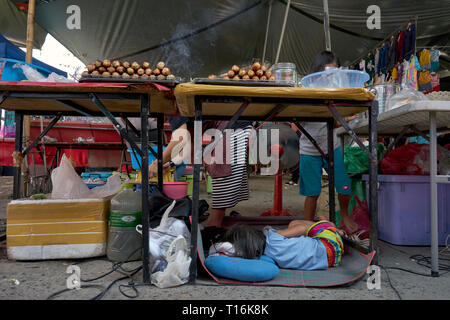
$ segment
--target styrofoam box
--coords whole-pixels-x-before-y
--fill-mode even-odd
[[[430,194],[430,176],[396,175],[378,175],[379,186],[378,191],[378,231],[379,239],[398,245],[430,245],[431,241]],[[450,184],[438,184],[438,223],[439,245],[445,245],[446,238],[450,232]],[[364,175],[362,179],[368,182],[368,175]],[[369,188],[366,186],[367,193]]]

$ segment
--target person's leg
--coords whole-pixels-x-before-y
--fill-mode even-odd
[[[309,197],[308,195],[305,199],[304,208],[304,212],[305,220],[308,220],[313,221],[314,219],[317,208],[317,201],[319,197],[320,196]]]
[[[338,194],[338,198],[340,207],[340,213],[341,221],[340,225],[345,228],[348,232],[352,233],[358,231],[358,226],[356,222],[348,215],[348,209],[351,196],[350,180],[346,171],[345,166],[342,155],[341,147],[334,150],[335,168],[335,189]],[[326,165],[325,168],[328,172],[328,168]]]
[[[304,205],[304,215],[306,220],[314,221],[314,219],[317,207],[317,200],[320,195],[322,187],[321,178],[322,180],[322,163],[321,156],[300,155],[300,177],[299,181],[300,187],[300,194],[306,197]]]
[[[210,216],[205,223],[205,226],[208,227],[213,227],[213,226],[221,228],[223,219],[224,218],[226,209],[211,209],[211,213]]]

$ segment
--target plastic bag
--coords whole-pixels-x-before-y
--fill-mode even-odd
[[[20,68],[25,76],[29,81],[38,82],[45,82],[46,79],[47,78],[34,68],[28,65],[19,63],[13,64],[13,68]]]
[[[410,143],[412,144],[402,145],[387,153],[381,162],[380,167],[383,174],[413,175],[428,175],[430,166],[430,145],[426,144],[420,144]],[[442,159],[442,153],[438,148],[437,153],[438,162]]]
[[[419,91],[412,88],[404,88],[399,92],[391,96],[388,100],[386,106],[386,111],[394,109],[412,102],[418,101],[429,100],[429,99],[426,95]]]
[[[347,173],[352,174],[358,174],[365,173],[369,171],[369,159],[365,151],[358,146],[356,147],[350,146],[345,147],[344,156],[344,162],[346,169]],[[377,143],[377,153],[378,159],[381,159],[382,155],[384,151],[384,147],[382,143]]]
[[[17,63],[12,67],[15,68],[20,68],[25,76],[29,81],[38,82],[62,82],[67,83],[76,82],[63,76],[59,75],[54,72],[53,72],[47,77],[46,77],[34,68],[28,65],[19,63]]]
[[[151,282],[160,288],[167,288],[181,285],[187,282],[189,277],[189,269],[191,261],[191,257],[189,255],[189,249],[186,240],[183,236],[179,235],[171,244],[167,251],[166,260],[168,263],[166,268],[162,271],[157,271],[151,275]]]
[[[153,274],[158,268],[164,269],[164,262],[168,262],[166,258],[167,253],[173,241],[176,237],[181,236],[190,244],[190,232],[187,227],[186,223],[182,220],[177,218],[169,217],[169,214],[175,206],[177,200],[174,200],[164,213],[159,226],[155,228],[150,228],[149,242],[150,264],[150,269]],[[137,232],[142,233],[142,225],[138,225],[136,228]]]
[[[111,197],[121,190],[122,183],[120,175],[121,174],[116,174],[109,176],[105,185],[96,187],[90,190],[93,195],[98,198],[107,198]]]
[[[77,174],[70,161],[64,154],[58,167],[52,171],[51,178],[52,184],[52,188],[51,199],[74,199],[97,198],[90,190],[86,184],[82,181],[81,177]]]
[[[104,198],[112,197],[119,191],[122,185],[120,177],[120,174],[116,174],[109,177],[106,184],[104,186],[100,186],[90,190],[86,184],[76,172],[71,162],[64,153],[63,155],[60,164],[57,168],[53,170],[51,175],[52,187],[51,199],[69,199]]]
[[[369,238],[370,234],[370,227],[369,212],[367,202],[367,200],[361,201],[357,195],[354,196],[354,197],[358,204],[354,207],[350,216],[354,222],[358,223],[358,231],[360,231],[359,239],[364,239]]]

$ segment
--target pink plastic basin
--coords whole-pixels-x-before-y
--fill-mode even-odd
[[[187,196],[188,186],[189,182],[164,182],[163,187],[163,191],[166,196],[174,200],[177,200]]]

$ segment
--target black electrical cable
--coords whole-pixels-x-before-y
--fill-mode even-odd
[[[394,287],[392,283],[388,272],[386,268],[382,266],[380,266],[386,273],[388,281],[390,286],[394,291],[397,295],[400,300],[402,300],[402,298],[398,290]]]
[[[110,274],[114,272],[118,272],[126,276],[119,278],[115,280],[105,289],[99,294],[91,300],[96,300],[101,299],[112,286],[118,281],[123,280],[127,278],[131,278],[135,274],[142,269],[142,266],[132,270],[127,270],[123,269],[122,265],[131,261],[128,260],[139,250],[142,250],[142,247],[139,247],[127,256],[126,260],[119,262],[114,263],[111,270],[106,273],[94,278],[90,279],[79,279],[83,282],[91,282],[105,277]],[[65,292],[74,290],[67,288],[50,295],[47,299],[48,300],[52,299],[56,296]],[[103,286],[94,284],[92,285],[81,285],[80,288],[97,287],[103,288]],[[125,273],[122,272],[118,269],[122,269]],[[126,274],[126,272],[131,272],[130,274]],[[82,262],[78,262],[77,264],[84,263]],[[99,258],[95,260],[100,260]]]

